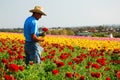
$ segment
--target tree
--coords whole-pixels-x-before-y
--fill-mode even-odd
[[[71,30],[67,30],[67,35],[75,35],[75,33]]]

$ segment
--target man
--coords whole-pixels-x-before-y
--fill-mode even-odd
[[[31,61],[35,63],[40,63],[41,62],[40,57],[41,51],[44,49],[40,46],[39,42],[43,42],[45,40],[41,37],[39,37],[38,25],[37,21],[41,18],[42,15],[46,16],[47,15],[43,12],[43,8],[40,6],[35,6],[35,8],[29,11],[32,12],[32,16],[28,17],[25,21],[24,25],[24,29],[25,43],[24,50],[25,48],[25,53],[26,57],[24,58],[26,59],[25,62],[27,66]]]

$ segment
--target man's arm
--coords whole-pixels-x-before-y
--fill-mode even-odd
[[[43,42],[44,40],[45,39],[41,37],[37,37],[35,34],[31,34],[31,37],[33,41],[37,42],[41,41],[39,42]]]

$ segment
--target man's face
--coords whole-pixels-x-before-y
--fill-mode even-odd
[[[38,13],[36,13],[36,19],[39,20],[41,18],[42,14]]]

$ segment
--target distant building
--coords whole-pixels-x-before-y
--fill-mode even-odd
[[[79,32],[78,31],[77,36],[92,36],[94,34],[91,32]]]
[[[113,38],[113,33],[115,30],[111,27],[108,31],[109,34],[108,35],[109,38]]]

